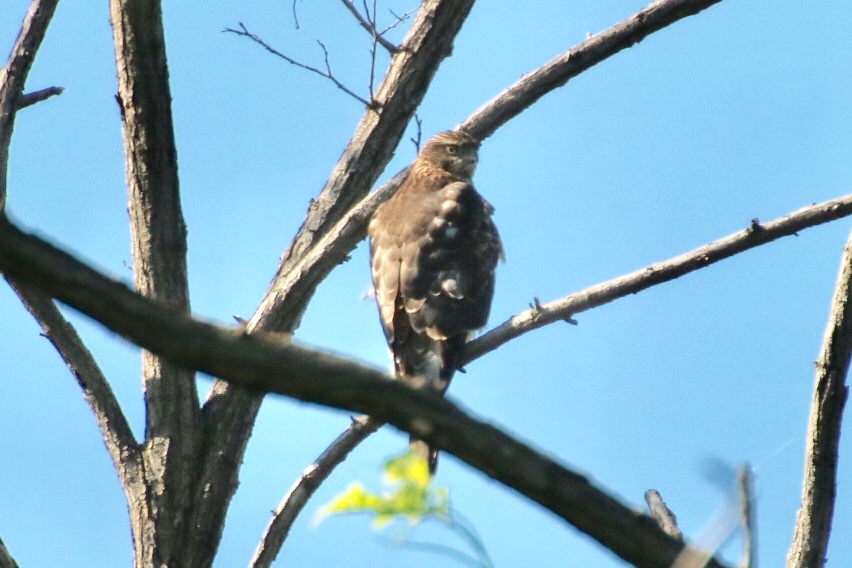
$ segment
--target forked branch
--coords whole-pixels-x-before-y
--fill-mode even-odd
[[[324,54],[325,70],[303,63],[281,52],[273,47],[259,36],[249,31],[243,23],[238,22],[239,29],[226,28],[222,31],[247,38],[264,48],[268,52],[278,57],[295,66],[320,76],[332,82],[336,87],[368,108],[372,108],[375,103],[362,97],[349,88],[338,79],[331,70],[328,51],[326,47],[321,41],[317,41]]]
[[[59,0],[33,0],[26,14],[16,41],[4,67],[0,68],[0,215],[2,215],[5,207],[9,149],[16,113],[19,108],[20,98],[28,75],[38,49],[43,39]]]

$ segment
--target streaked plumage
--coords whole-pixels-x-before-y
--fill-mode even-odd
[[[461,352],[471,333],[486,324],[493,295],[495,267],[503,253],[499,235],[491,219],[493,208],[474,189],[471,180],[477,162],[478,140],[461,131],[448,131],[437,134],[425,144],[399,190],[377,209],[369,225],[373,282],[382,325],[393,355],[396,374],[400,377],[422,377],[441,394],[445,391],[458,365]],[[438,453],[413,439],[411,445],[423,453],[433,472]]]

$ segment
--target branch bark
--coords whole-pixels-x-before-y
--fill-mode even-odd
[[[309,499],[332,472],[348,455],[355,447],[382,426],[382,423],[364,415],[354,419],[352,423],[303,473],[290,489],[276,508],[250,563],[248,568],[269,568],[276,558],[293,524]]]
[[[33,0],[23,22],[18,36],[5,65],[0,71],[0,215],[4,213],[7,189],[7,174],[9,151],[16,113],[26,79],[59,0]]]
[[[85,398],[95,416],[114,465],[123,482],[128,481],[125,477],[129,466],[138,465],[139,449],[130,427],[106,378],[91,353],[86,347],[74,328],[63,316],[53,300],[44,294],[29,287],[19,285],[7,277],[7,281],[27,309],[42,328],[43,334],[51,343],[64,361],[82,389]]]
[[[848,395],[847,377],[852,353],[852,266],[852,234],[843,251],[840,270],[822,348],[816,364],[816,377],[808,430],[805,460],[802,505],[798,513],[792,545],[788,553],[787,568],[822,568],[825,564],[835,502],[838,449],[843,411]]]
[[[595,35],[527,75],[476,111],[459,126],[483,140],[504,124],[519,114],[546,94],[564,85],[572,78],[607,58],[634,45],[653,33],[681,19],[696,14],[722,0],[662,0],[653,2],[640,11],[605,31]]]
[[[233,331],[190,319],[103,276],[67,254],[30,235],[26,235],[5,220],[0,220],[0,267],[7,274],[50,295],[87,314],[134,343],[188,367],[222,377],[246,389],[281,393],[304,401],[365,413],[425,440],[536,501],[592,537],[630,563],[640,567],[668,568],[684,546],[664,533],[651,518],[631,510],[592,485],[587,479],[570,471],[540,453],[520,443],[494,427],[469,416],[451,402],[426,391],[420,391],[377,370],[340,357],[281,342],[275,334],[250,335],[241,330]],[[707,566],[722,566],[711,560]]]
[[[829,222],[852,214],[852,194],[808,207],[762,225],[755,219],[748,228],[668,260],[651,265],[618,278],[599,284],[549,303],[535,306],[511,318],[467,345],[462,364],[482,356],[508,341],[525,333],[551,323],[569,320],[576,314],[605,304],[629,294],[635,294],[652,286],[666,282],[753,248],[786,236],[795,235],[806,228]]]
[[[118,99],[121,106],[136,287],[141,294],[167,304],[177,313],[189,314],[186,262],[186,230],[181,211],[169,83],[160,2],[156,0],[110,0],[110,13],[115,45],[118,82]],[[195,566],[196,559],[186,557],[197,550],[195,538],[218,538],[218,533],[186,523],[192,504],[200,444],[200,412],[193,371],[148,351],[142,351],[142,369],[146,406],[146,430],[144,451],[144,492],[130,496],[129,504],[137,566],[183,565]]]

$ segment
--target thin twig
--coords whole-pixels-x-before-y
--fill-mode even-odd
[[[321,484],[358,444],[379,428],[382,424],[364,415],[354,419],[351,424],[315,461],[312,465],[305,469],[300,477],[290,489],[276,508],[250,563],[248,568],[267,568],[272,565],[295,520],[307,502]]]
[[[396,19],[393,23],[389,25],[378,33],[379,36],[382,37],[389,31],[394,29],[410,18],[410,17],[417,9],[413,9],[406,12],[401,15],[398,15],[391,10],[388,12]]]
[[[416,112],[414,118],[416,126],[416,135],[410,138],[411,142],[415,145],[416,151],[419,154],[422,137],[422,120]]]
[[[264,48],[265,50],[295,66],[316,74],[329,80],[333,83],[341,90],[364,105],[368,108],[373,108],[375,104],[365,99],[347,87],[335,77],[331,70],[328,56],[328,52],[325,46],[321,41],[317,40],[324,54],[324,58],[326,71],[320,69],[296,60],[284,54],[273,47],[264,40],[255,34],[251,33],[241,21],[239,24],[240,29],[226,28],[222,31],[229,33],[248,38]]]
[[[787,568],[821,568],[825,564],[835,504],[839,445],[843,412],[848,394],[847,378],[852,352],[852,234],[843,251],[838,279],[835,289],[822,347],[816,366],[816,375],[808,427],[805,458],[802,503],[797,516],[792,544],[787,557]]]
[[[298,0],[293,0],[292,5],[292,11],[295,27],[296,30],[300,29],[300,25],[299,23],[296,5]]]
[[[375,10],[372,21],[362,15],[351,0],[342,0],[343,4],[356,19],[361,27],[368,31],[375,41],[381,45],[391,54],[395,53],[399,48],[385,38],[381,35],[393,28],[396,24],[381,32],[378,31],[375,26]]]
[[[54,86],[21,95],[17,103],[17,111],[43,101],[53,96],[62,94],[65,91],[63,87]]]
[[[370,20],[372,33],[370,49],[370,56],[369,91],[371,100],[374,99],[374,87],[376,63],[377,52],[377,48],[379,37],[376,28],[376,20],[377,0],[373,0],[373,11],[371,15],[367,5],[367,0],[364,0],[364,9],[369,22]]]

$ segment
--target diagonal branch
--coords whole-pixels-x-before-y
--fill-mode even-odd
[[[398,48],[392,42],[388,41],[376,27],[375,22],[367,19],[363,16],[351,0],[342,0],[343,4],[356,19],[361,26],[369,33],[374,41],[384,47],[388,52],[392,54],[396,52]],[[373,13],[373,20],[377,16]]]
[[[355,447],[378,429],[383,423],[364,415],[353,420],[351,425],[306,469],[290,489],[276,508],[250,563],[248,568],[268,568],[274,561],[293,524],[307,502],[321,484]]]
[[[564,85],[567,81],[607,58],[634,45],[653,33],[681,19],[696,14],[722,0],[658,0],[604,32],[597,34],[527,75],[476,111],[459,126],[482,139],[486,138],[504,124],[516,116],[544,95]]]
[[[6,196],[7,173],[10,143],[20,97],[28,74],[59,0],[33,0],[23,22],[17,39],[4,67],[0,69],[0,215],[4,211]]]
[[[762,225],[755,219],[749,228],[733,234],[689,252],[665,261],[651,265],[626,275],[591,287],[547,304],[538,305],[515,316],[468,344],[465,353],[464,364],[495,349],[506,342],[525,333],[554,322],[570,320],[573,315],[671,280],[747,250],[786,236],[794,235],[803,229],[832,221],[852,214],[852,194],[844,197],[810,206]]]
[[[852,353],[852,234],[844,249],[827,327],[821,351],[816,364],[816,377],[812,404],[808,427],[802,505],[798,513],[793,540],[787,559],[787,568],[820,568],[825,565],[836,495],[836,479],[842,415],[848,395],[847,377]]]
[[[275,335],[248,334],[192,320],[161,304],[141,296],[37,238],[23,233],[7,221],[0,219],[0,268],[12,278],[39,289],[88,315],[129,340],[178,363],[226,379],[246,389],[279,393],[301,400],[367,414],[425,440],[546,507],[630,563],[643,567],[668,568],[684,546],[664,533],[652,519],[618,502],[582,477],[486,423],[471,417],[450,401],[397,380],[373,368],[333,355],[279,341]],[[711,560],[707,565],[716,568],[722,566]]]
[[[29,311],[40,325],[44,335],[52,344],[64,361],[82,389],[85,398],[94,413],[106,445],[117,471],[122,475],[126,472],[127,465],[125,461],[138,459],[138,447],[131,429],[109,384],[91,353],[86,347],[72,325],[65,319],[53,300],[44,294],[26,286],[19,286],[7,277],[7,281]]]

